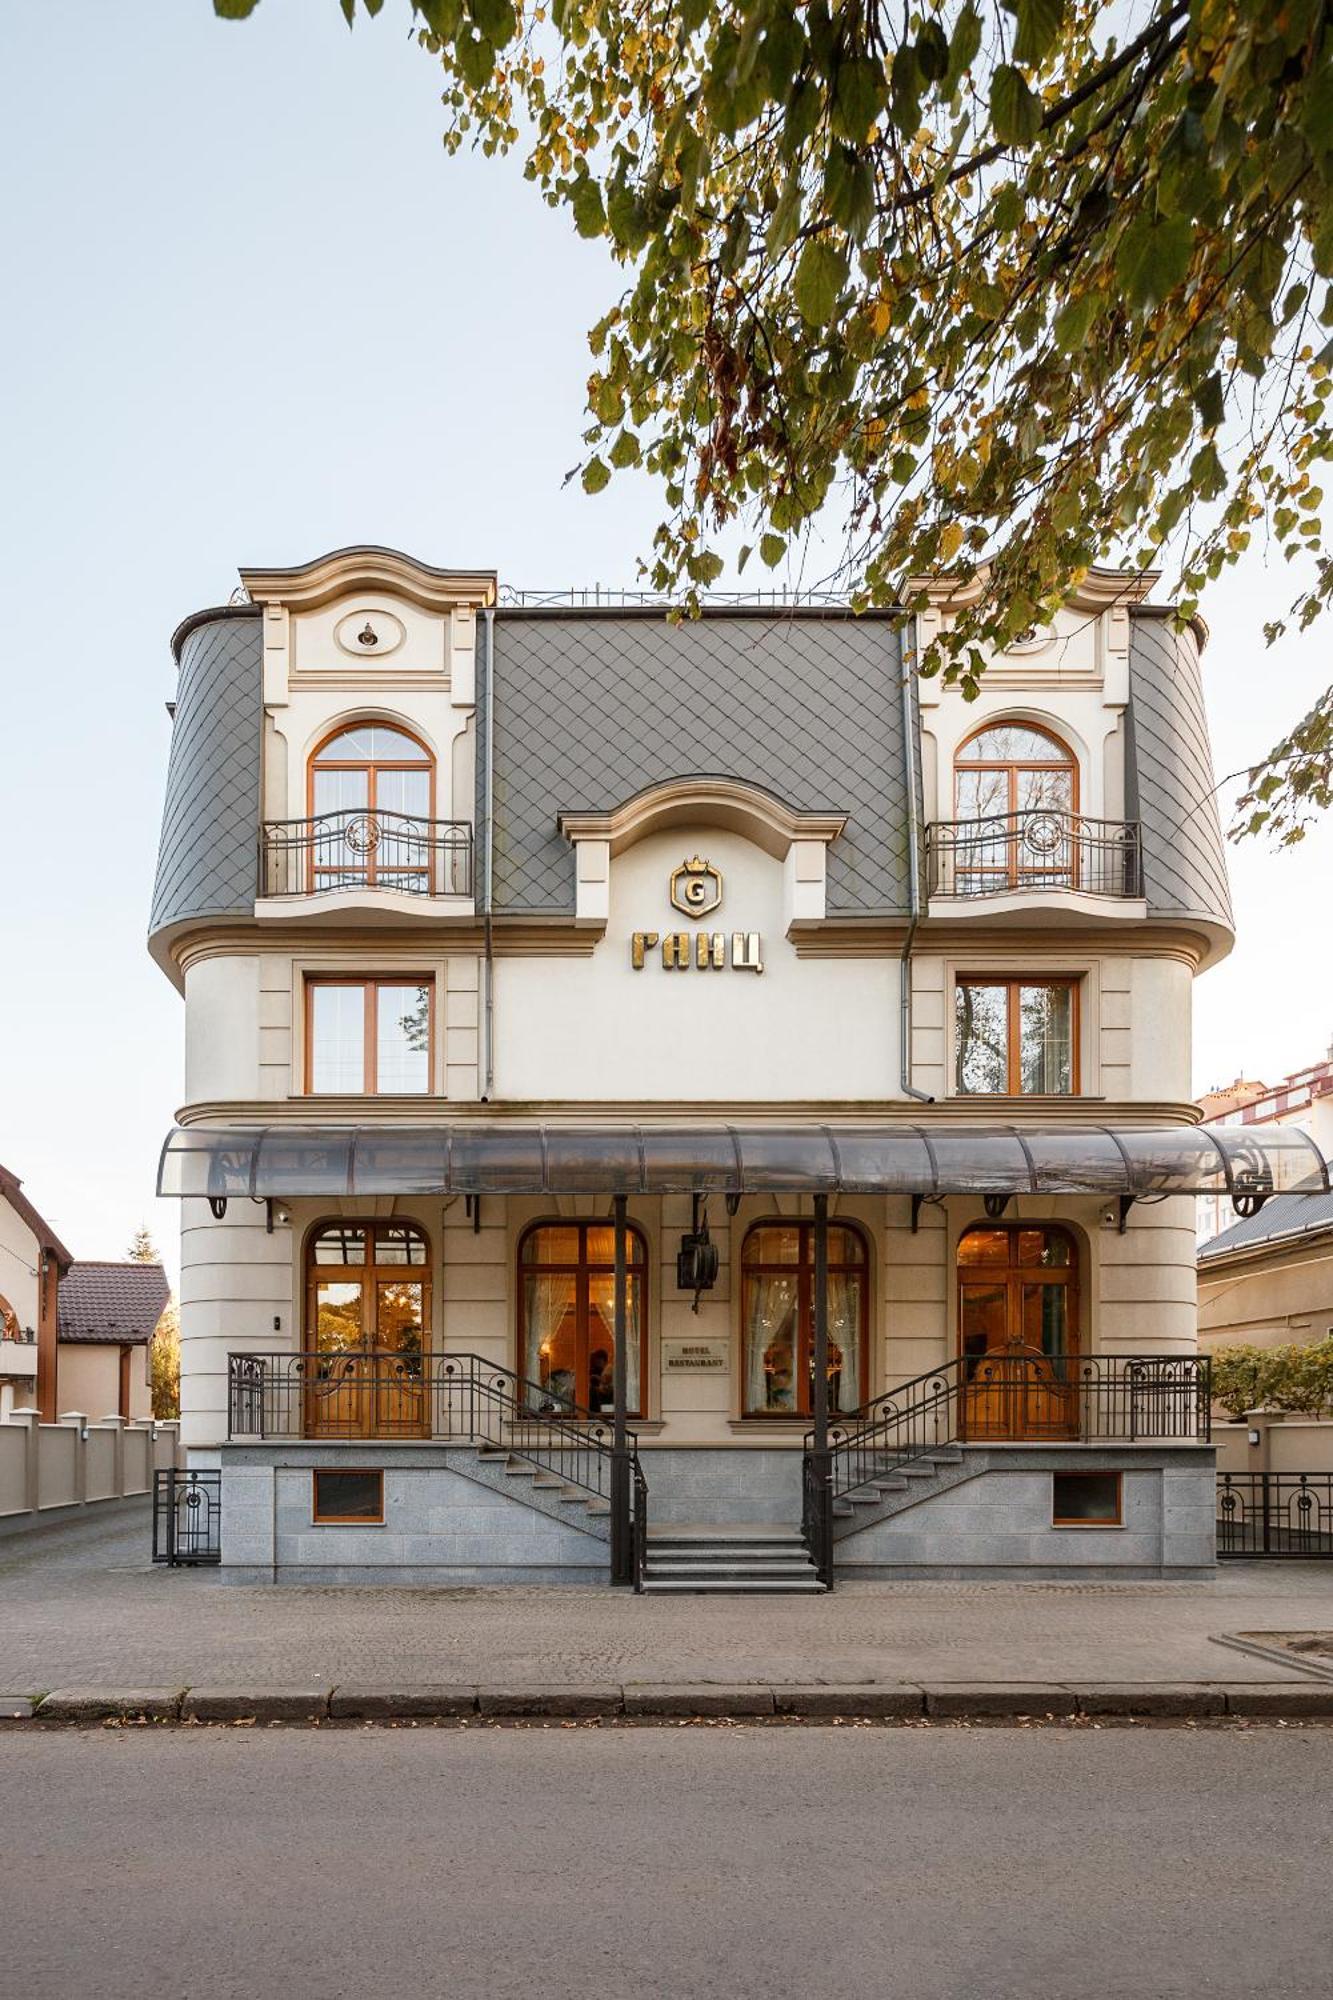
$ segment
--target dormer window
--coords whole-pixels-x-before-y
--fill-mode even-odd
[[[310,764],[310,815],[312,823],[311,887],[314,891],[368,885],[431,894],[435,767],[429,749],[405,729],[378,722],[363,722],[340,729],[320,746]]]

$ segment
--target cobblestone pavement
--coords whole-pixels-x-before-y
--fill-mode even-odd
[[[1277,1681],[1302,1675],[1211,1641],[1225,1632],[1333,1628],[1333,1564],[1235,1564],[1202,1583],[1079,1584],[914,1582],[846,1585],[823,1599],[648,1598],[582,1587],[472,1589],[236,1587],[205,1571],[152,1568],[147,1505],[0,1538],[0,1692],[21,1693],[61,1686],[304,1685],[334,1681],[405,1685],[459,1682],[864,1682],[926,1678],[967,1681]]]

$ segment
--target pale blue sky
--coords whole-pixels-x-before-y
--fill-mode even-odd
[[[238,562],[286,564],[353,541],[387,542],[441,565],[490,565],[515,584],[632,583],[656,515],[647,481],[619,479],[596,501],[560,481],[580,457],[587,327],[618,287],[609,262],[523,181],[517,163],[444,156],[436,69],[410,40],[406,0],[348,34],[332,0],[265,0],[249,24],[217,23],[208,0],[71,0],[57,8],[0,3],[2,249],[7,307],[0,319],[5,834],[0,869],[6,968],[0,995],[0,1155],[80,1256],[117,1256],[142,1218],[174,1261],[175,1207],[152,1199],[157,1150],[180,1097],[181,1003],[144,951],[174,679],[167,639],[181,615],[228,597]],[[1241,943],[1198,988],[1196,1080],[1200,1088],[1236,1073],[1274,1075],[1317,1058],[1333,1036],[1333,960],[1328,917],[1333,828],[1286,856],[1250,845],[1232,855]],[[1205,605],[1214,636],[1206,661],[1219,774],[1267,746],[1329,675],[1333,626],[1269,656],[1259,629],[1288,589],[1257,557]]]

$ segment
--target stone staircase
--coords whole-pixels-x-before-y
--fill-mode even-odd
[[[610,1502],[561,1478],[557,1471],[546,1469],[501,1446],[451,1446],[445,1456],[451,1469],[542,1513],[608,1542],[610,1535]]]
[[[825,1592],[799,1529],[761,1523],[717,1524],[649,1526],[644,1582],[644,1594],[810,1595]]]
[[[978,1468],[968,1461],[963,1449],[942,1444],[901,1462],[885,1452],[882,1467],[856,1488],[836,1498],[833,1508],[835,1541],[847,1537],[861,1529],[905,1511],[974,1477]]]

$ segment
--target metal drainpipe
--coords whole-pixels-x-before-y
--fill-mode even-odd
[[[482,771],[482,807],[485,843],[485,860],[483,884],[485,979],[483,1030],[483,1070],[482,1101],[490,1102],[493,1094],[494,1076],[494,972],[492,916],[494,812],[493,807],[494,668],[493,606],[487,605],[483,610],[486,645],[484,684],[486,724]]]
[[[919,757],[913,689],[915,678],[915,649],[913,645],[909,660],[903,660],[901,679],[902,711],[908,802],[909,898],[910,921],[900,959],[900,1084],[903,1095],[922,1103],[934,1103],[934,1096],[915,1087],[911,1081],[911,952],[921,915],[920,872],[920,836],[917,817],[917,776]]]

